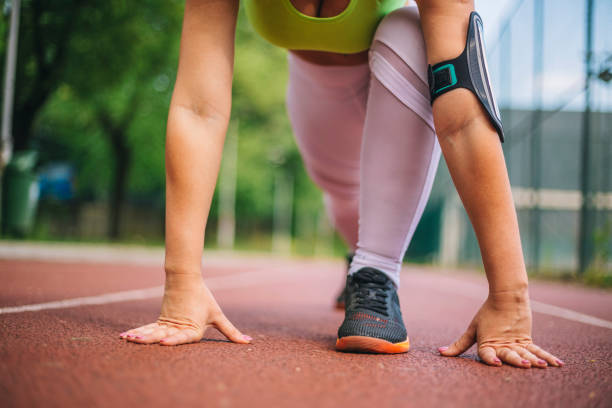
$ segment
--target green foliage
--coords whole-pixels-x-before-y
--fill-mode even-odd
[[[31,145],[41,152],[41,165],[52,162],[69,162],[75,169],[78,201],[107,200],[111,194],[114,153],[102,120],[105,116],[112,124],[125,125],[131,165],[127,187],[127,200],[135,205],[154,206],[163,217],[164,181],[164,140],[167,112],[177,65],[183,2],[176,0],[151,0],[137,9],[122,1],[24,0],[21,39],[18,90],[25,96],[33,90],[31,83],[41,66],[51,62],[56,51],[61,45],[50,46],[47,63],[37,60],[34,30],[34,6],[45,16],[41,21],[45,45],[48,40],[59,41],[60,33],[69,30],[62,62],[51,79],[49,95],[39,112],[30,111],[33,125]],[[237,25],[232,124],[238,127],[238,174],[236,199],[239,242],[244,242],[247,237],[268,234],[271,229],[275,172],[282,171],[290,173],[295,181],[295,234],[311,237],[321,212],[320,194],[306,175],[292,135],[285,108],[285,94],[287,75],[285,51],[272,46],[256,35],[241,9]],[[211,226],[215,226],[216,208],[213,202]],[[0,31],[6,33],[6,21]]]
[[[90,3],[80,11],[77,33],[70,38],[69,54],[58,91],[52,97],[39,119],[37,128],[40,132],[37,141],[42,151],[51,151],[53,145],[60,145],[65,157],[48,157],[54,160],[69,160],[77,167],[79,194],[91,198],[105,198],[110,187],[110,151],[104,129],[100,123],[100,115],[108,115],[111,121],[121,124],[123,120],[128,128],[128,142],[132,150],[132,168],[128,186],[129,192],[135,195],[159,195],[163,187],[163,142],[168,103],[175,76],[182,8],[181,1],[152,1],[136,13],[122,1],[108,2],[102,1]]]
[[[589,284],[601,287],[612,287],[612,270],[610,262],[610,253],[612,245],[612,219],[609,219],[597,228],[594,234],[594,255],[593,260],[584,275],[584,281]]]

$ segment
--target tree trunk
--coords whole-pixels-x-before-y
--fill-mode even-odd
[[[42,105],[33,107],[35,108],[24,113],[25,109],[16,109],[14,116],[13,134],[14,148],[15,151],[21,151],[30,147],[30,142],[33,136],[32,129],[34,121],[38,114],[42,106]]]
[[[127,144],[127,136],[123,130],[117,130],[110,135],[111,145],[114,158],[114,167],[109,206],[108,231],[108,238],[112,240],[116,240],[120,238],[121,234],[120,225],[121,227],[121,211],[123,206],[131,161],[131,152]]]
[[[27,43],[21,42],[19,50],[20,54],[16,87],[20,90],[15,96],[15,103],[13,119],[13,139],[15,151],[23,150],[31,147],[31,141],[33,137],[32,128],[38,115],[49,98],[61,83],[61,77],[66,61],[70,39],[75,29],[78,14],[85,1],[75,0],[65,5],[65,12],[58,14],[48,7],[48,2],[37,0],[24,4],[24,11],[30,8],[32,12],[23,14],[22,30],[29,30],[33,33],[31,41]],[[50,20],[62,21],[55,26],[55,31],[49,32]]]

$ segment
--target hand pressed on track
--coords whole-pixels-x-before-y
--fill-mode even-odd
[[[532,319],[527,290],[490,294],[472,321],[464,334],[450,346],[438,348],[441,355],[446,356],[458,356],[470,348],[476,342],[478,346],[478,355],[482,361],[489,365],[496,366],[501,366],[502,362],[516,367],[527,368],[533,367],[544,368],[549,365],[557,367],[562,367],[564,363],[556,357],[534,344],[531,337]]]
[[[202,339],[204,333],[208,327],[215,327],[232,342],[246,344],[252,340],[249,336],[243,335],[225,316],[211,293],[204,283],[203,278],[199,275],[167,275],[161,312],[160,316],[156,322],[130,330],[120,334],[120,338],[136,343],[147,344],[176,345],[196,342]]]

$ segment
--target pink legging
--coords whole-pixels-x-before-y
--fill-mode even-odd
[[[368,265],[383,271],[399,286],[399,274],[402,259],[422,214],[430,193],[440,157],[440,151],[434,130],[433,119],[428,95],[425,48],[416,7],[404,7],[386,16],[378,27],[369,55],[369,63],[353,66],[323,66],[308,62],[289,53],[289,82],[287,94],[287,108],[299,149],[310,177],[323,191],[328,214],[335,227],[355,253],[349,273],[353,273]]]

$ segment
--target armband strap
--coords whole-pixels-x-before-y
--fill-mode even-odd
[[[428,75],[430,91],[430,100],[432,105],[436,98],[445,93],[458,88],[466,88],[474,93],[484,108],[493,126],[496,130],[502,143],[504,140],[504,136],[500,114],[495,99],[489,77],[483,37],[483,26],[481,18],[477,12],[471,12],[469,19],[468,31],[465,49],[457,58],[441,62],[428,67]]]

